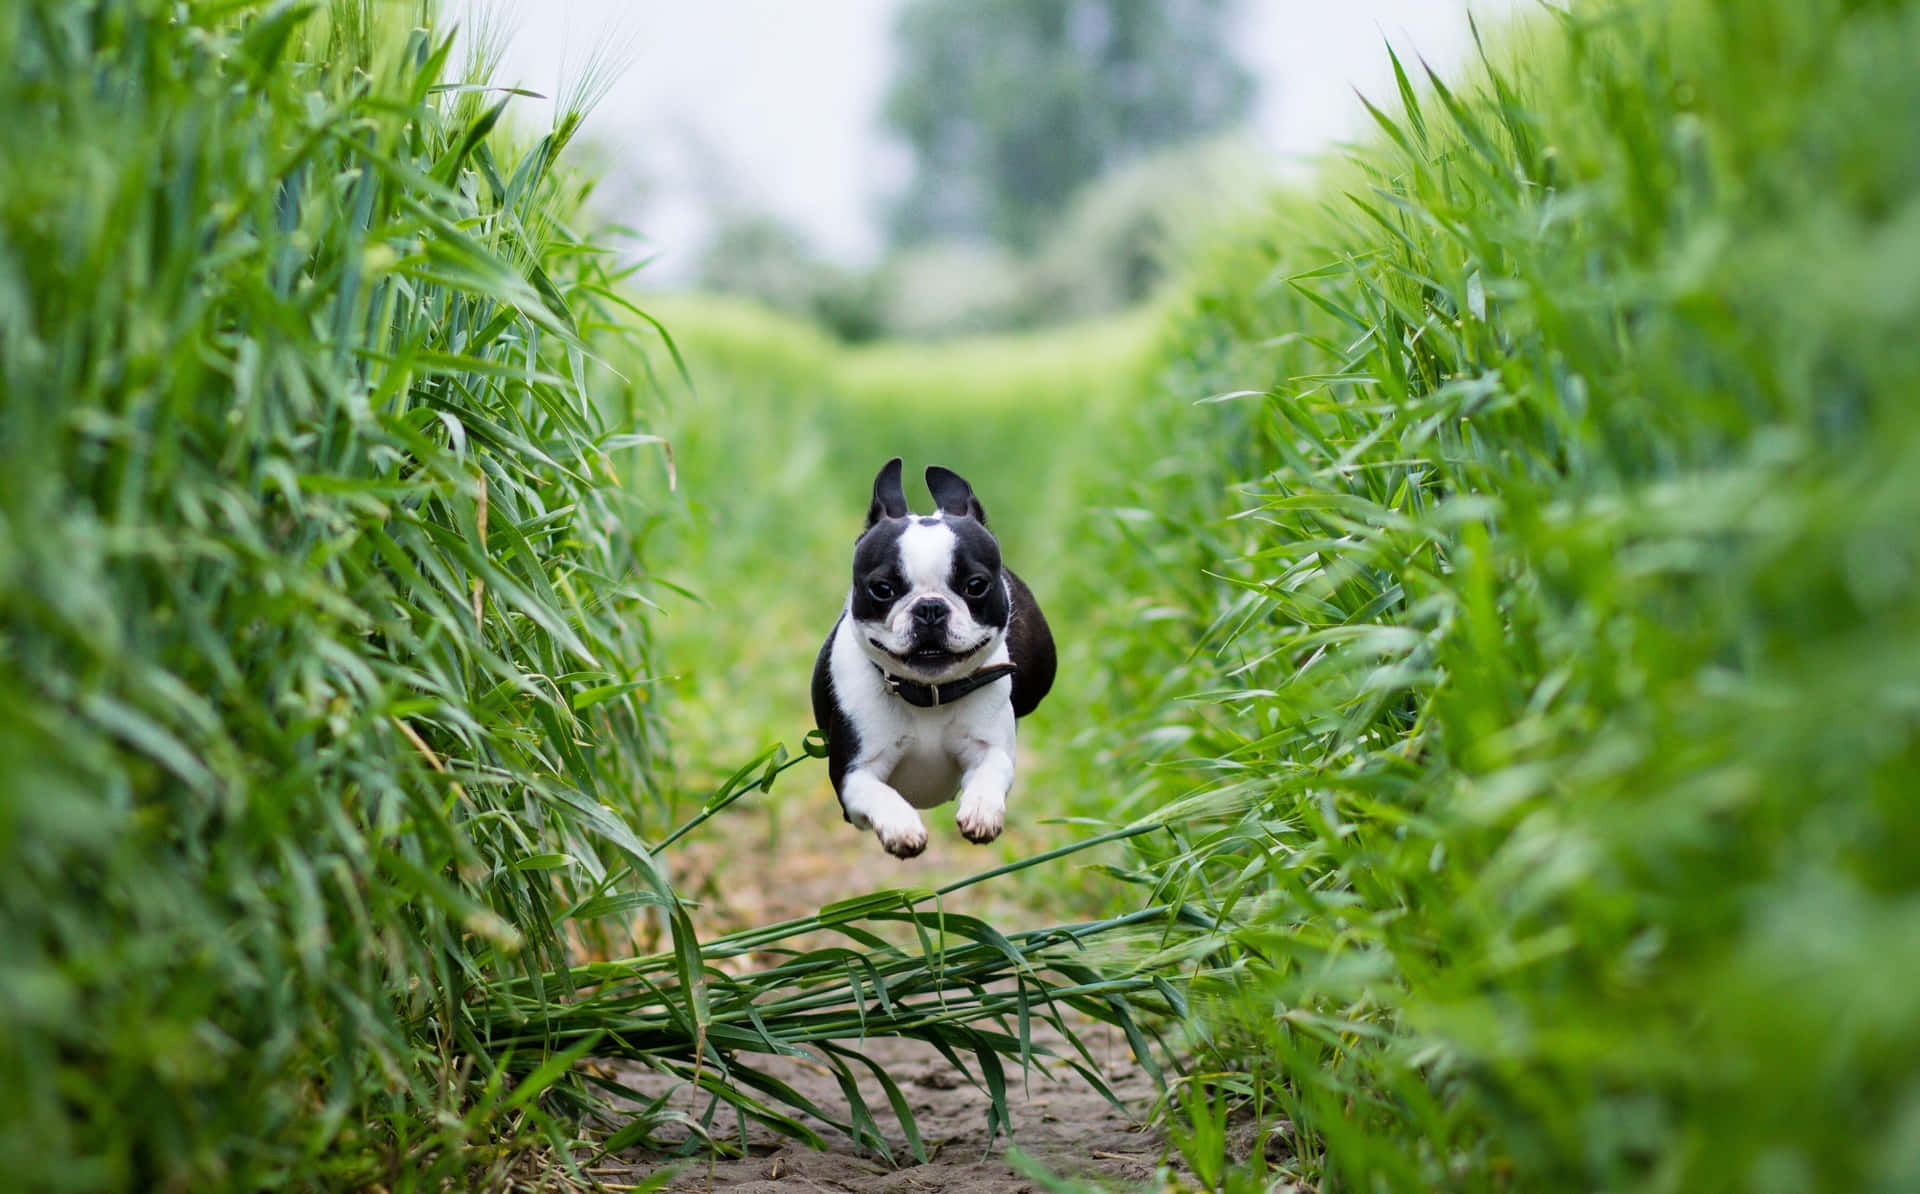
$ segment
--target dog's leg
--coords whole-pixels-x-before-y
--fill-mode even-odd
[[[848,819],[857,829],[874,829],[884,849],[902,859],[918,856],[925,848],[928,840],[927,831],[915,809],[894,789],[870,771],[863,768],[851,771],[844,778],[840,799]]]
[[[978,751],[962,759],[964,768],[961,793],[956,814],[956,822],[964,837],[977,844],[989,843],[1001,834],[1004,824],[1006,798],[1014,780],[1014,761],[1010,752],[1002,747],[981,744]]]

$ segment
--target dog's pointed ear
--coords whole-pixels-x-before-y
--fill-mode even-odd
[[[867,516],[866,527],[870,528],[884,518],[898,518],[906,516],[909,512],[904,492],[902,478],[902,458],[896,457],[887,462],[876,476],[871,504]]]
[[[930,466],[926,472],[927,485],[939,509],[947,514],[955,516],[970,516],[985,526],[987,520],[984,510],[968,483],[956,473],[941,466]]]

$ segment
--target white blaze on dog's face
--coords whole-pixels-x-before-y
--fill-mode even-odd
[[[986,528],[984,512],[964,480],[944,469],[929,470],[929,482],[941,510],[933,516],[914,516],[908,511],[900,481],[900,462],[895,460],[877,478],[867,528],[856,545],[848,608],[868,656],[889,673],[933,684],[970,673],[984,665],[1004,639],[1011,611],[1008,590],[1002,576],[999,544]]]

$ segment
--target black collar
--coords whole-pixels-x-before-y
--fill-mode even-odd
[[[876,666],[890,692],[916,707],[931,708],[952,703],[986,685],[1016,672],[1015,664],[1005,663],[983,668],[965,677],[939,685],[929,685],[897,677]]]

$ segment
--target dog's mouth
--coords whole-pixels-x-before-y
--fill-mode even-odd
[[[900,652],[889,649],[877,639],[869,637],[869,642],[887,655],[919,670],[931,672],[943,670],[952,666],[985,645],[984,640],[960,651],[954,651],[931,645],[917,645],[907,652]]]

